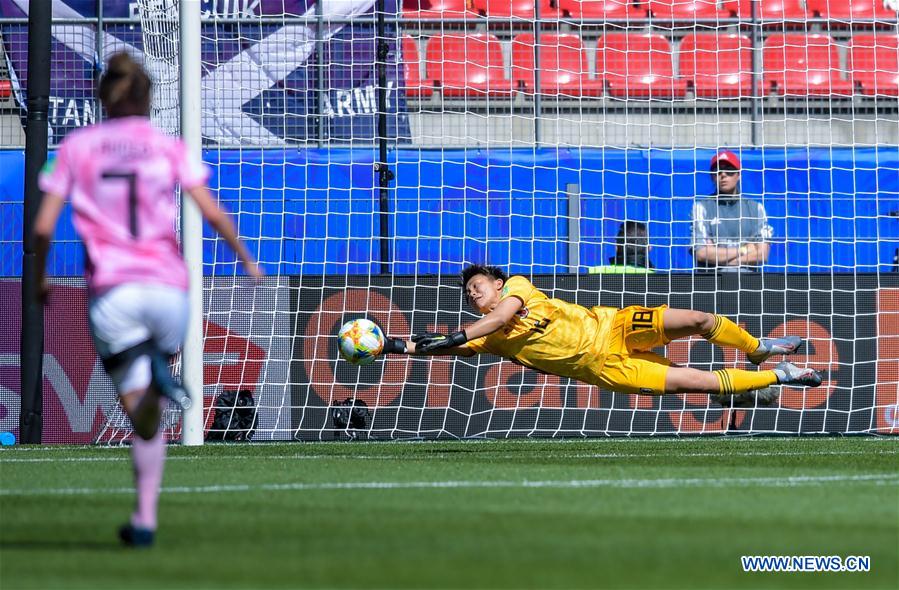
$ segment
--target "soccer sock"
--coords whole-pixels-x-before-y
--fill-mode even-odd
[[[758,371],[750,371],[729,368],[720,370],[713,371],[717,378],[719,383],[719,393],[723,395],[733,395],[764,388],[771,385],[778,383],[778,378],[773,370]]]
[[[745,330],[726,317],[715,314],[715,326],[708,332],[701,336],[716,345],[732,347],[747,353],[751,353],[756,351],[760,344],[759,340],[751,335]]]
[[[137,496],[136,501],[136,508],[131,519],[132,526],[154,530],[157,526],[157,506],[163,472],[166,450],[165,440],[161,423],[155,436],[149,440],[145,440],[135,435],[132,444],[132,455]],[[164,405],[164,401],[160,399],[160,403]]]

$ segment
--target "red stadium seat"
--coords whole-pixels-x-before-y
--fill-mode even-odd
[[[716,19],[729,18],[731,14],[728,10],[719,9],[715,0],[649,0],[649,10],[656,19],[671,21],[692,21],[698,19]]]
[[[491,34],[475,34],[451,33],[432,37],[427,44],[426,53],[427,78],[442,87],[443,95],[449,97],[472,96],[500,96],[512,94],[512,83],[505,75],[501,42]]]
[[[404,19],[413,20],[434,20],[468,18],[479,16],[475,12],[471,11],[469,6],[470,0],[406,0],[403,4],[403,15]]]
[[[899,96],[899,35],[889,34],[855,34],[852,39],[849,66],[852,80],[861,86],[862,95],[880,95]]]
[[[601,80],[590,80],[587,56],[579,36],[572,34],[541,34],[540,39],[540,93],[551,95],[584,96],[597,96],[602,94],[603,85]],[[527,93],[534,93],[535,81],[534,50],[534,35],[530,33],[516,35],[512,44],[512,81],[522,86]]]
[[[509,19],[513,18],[533,20],[535,16],[535,0],[473,0],[473,6],[474,10],[488,17]],[[560,17],[560,12],[551,5],[551,0],[539,0],[540,19],[551,19]]]
[[[0,80],[0,99],[7,99],[11,96],[12,92],[12,88],[11,81],[7,79],[2,79],[4,80]]]
[[[757,17],[763,20],[804,22],[808,16],[806,10],[798,0],[760,0],[757,9]],[[724,4],[724,8],[733,11],[742,19],[751,19],[751,0],[732,0]]]
[[[691,34],[683,38],[679,50],[679,77],[693,82],[695,96],[706,98],[733,97],[749,97],[752,93],[752,84],[751,41],[746,35],[710,33],[706,34]]]
[[[415,41],[410,35],[403,35],[401,48],[402,52],[402,61],[404,68],[404,76],[405,83],[404,88],[406,96],[413,97],[428,97],[432,95],[433,91],[431,86],[422,84],[420,72],[420,63],[418,49]]]
[[[852,83],[840,77],[839,57],[836,46],[828,35],[775,34],[768,37],[763,49],[764,75],[765,86],[769,88],[774,85],[779,94],[794,96],[822,95],[827,96],[846,96],[852,94]]]
[[[628,20],[634,20],[645,19],[647,15],[645,9],[639,9],[626,0],[559,0],[559,9],[569,15],[571,19],[598,19],[613,20],[617,19]]]
[[[643,34],[609,33],[599,38],[597,45],[596,64],[597,78],[604,80],[608,87],[607,94],[617,97],[648,98],[676,98],[685,96],[687,85],[686,81],[675,78],[673,73],[671,48],[666,38],[659,34]]]
[[[897,12],[888,10],[883,5],[883,0],[807,0],[808,11],[816,13],[821,17],[834,21],[843,21],[847,23],[854,21],[897,21]]]

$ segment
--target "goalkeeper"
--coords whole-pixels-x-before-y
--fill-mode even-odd
[[[389,338],[384,351],[395,353],[471,356],[478,353],[491,353],[541,372],[572,378],[621,393],[657,395],[692,392],[708,393],[724,403],[730,395],[735,406],[770,405],[778,394],[768,387],[775,384],[816,387],[823,381],[816,371],[782,362],[772,370],[752,371],[728,368],[709,372],[675,365],[669,360],[650,350],[676,339],[699,335],[717,345],[734,347],[745,352],[750,361],[758,365],[773,355],[795,353],[803,342],[796,336],[757,339],[726,317],[699,311],[654,307],[631,306],[623,309],[596,306],[589,308],[546,296],[522,276],[507,277],[500,268],[473,264],[462,272],[462,284],[468,302],[484,316],[463,330],[449,334],[429,333],[413,337],[412,342]]]

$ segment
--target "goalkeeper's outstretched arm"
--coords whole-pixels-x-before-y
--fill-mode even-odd
[[[426,355],[440,355],[473,356],[475,352],[463,345],[470,340],[486,336],[502,328],[523,306],[523,302],[518,297],[508,297],[497,304],[495,308],[473,324],[462,330],[446,335],[439,333],[428,333],[412,337],[411,341],[402,341],[395,339],[389,339],[385,347],[386,352]]]
[[[427,332],[419,335],[414,335],[411,340],[404,340],[396,338],[387,338],[383,351],[385,353],[420,355],[424,355],[461,356],[465,357],[474,356],[476,352],[467,347],[463,346],[447,346],[428,353],[421,352],[418,345],[424,340],[433,338],[444,339],[449,336],[434,332]]]

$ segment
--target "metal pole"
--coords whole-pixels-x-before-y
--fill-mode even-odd
[[[203,444],[203,284],[202,219],[198,209],[192,201],[182,195],[181,210],[182,246],[190,280],[189,295],[189,323],[182,355],[182,382],[190,393],[194,402],[190,409],[184,411],[182,417],[182,444],[194,446]],[[201,34],[200,0],[181,0],[180,5],[180,42],[181,56],[179,77],[181,99],[180,126],[184,142],[189,150],[198,158],[202,157],[201,94]]]
[[[751,67],[752,71],[751,84],[751,143],[753,147],[758,146],[759,140],[759,132],[760,120],[762,116],[760,90],[763,86],[758,82],[761,76],[759,58],[762,43],[761,34],[761,23],[759,20],[758,8],[759,0],[750,0],[752,31],[751,41],[752,45],[751,56]]]
[[[389,55],[389,45],[386,40],[385,11],[385,0],[377,0],[376,5],[377,20],[376,35],[376,59],[378,115],[377,130],[379,149],[379,156],[375,168],[378,172],[379,190],[380,225],[380,244],[381,274],[389,274],[391,266],[391,259],[389,229],[389,183],[394,177],[394,173],[388,168],[388,148],[387,91],[387,59]]]
[[[579,258],[580,234],[579,228],[580,216],[580,196],[581,192],[579,184],[573,183],[566,184],[566,192],[568,196],[568,208],[567,212],[568,228],[568,260],[569,272],[573,274],[578,274],[580,265]]]
[[[317,105],[317,145],[319,148],[323,147],[328,127],[324,110],[324,102],[327,90],[325,83],[326,67],[324,63],[324,44],[323,37],[324,31],[323,0],[315,1],[316,28],[316,38],[315,42],[316,50],[316,66],[315,70],[317,78],[316,81],[317,91],[316,95]]]
[[[105,61],[103,53],[104,9],[104,0],[96,0],[97,22],[97,26],[95,38],[95,59],[94,70],[95,88],[98,87]],[[95,122],[100,123],[103,119],[103,113],[98,100],[94,100],[94,104]]]
[[[28,55],[27,110],[25,136],[25,160],[22,283],[21,296],[22,316],[20,342],[21,409],[19,419],[19,437],[22,443],[42,443],[42,362],[44,342],[44,309],[38,298],[36,258],[33,240],[33,226],[43,197],[38,185],[38,175],[47,158],[48,140],[48,113],[50,89],[51,33],[52,3],[44,0],[31,0],[29,4],[28,27]]]
[[[541,89],[540,84],[541,80],[540,47],[540,35],[542,28],[540,21],[540,3],[535,1],[535,18],[533,24],[534,46],[533,52],[534,58],[534,112],[535,116],[534,127],[534,137],[535,145],[539,147],[540,139],[540,122],[542,114],[541,103]]]

